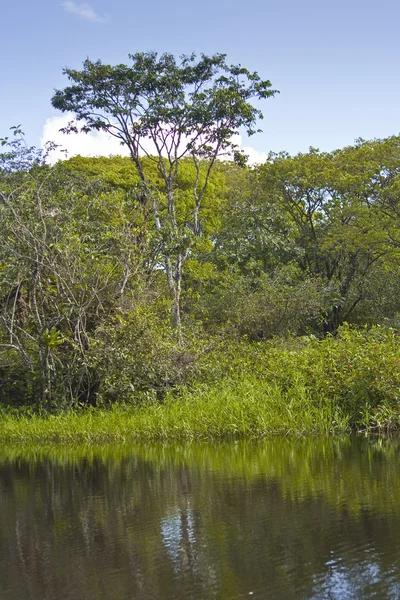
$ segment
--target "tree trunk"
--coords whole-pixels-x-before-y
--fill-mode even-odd
[[[182,267],[184,256],[178,255],[175,267],[175,269],[173,269],[170,257],[165,257],[166,272],[169,291],[172,301],[172,323],[177,332],[179,346],[183,346],[181,319],[180,299],[181,295]]]

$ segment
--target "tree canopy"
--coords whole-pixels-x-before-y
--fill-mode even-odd
[[[81,71],[65,69],[72,85],[54,93],[53,105],[76,116],[67,131],[105,130],[129,147],[130,157],[75,157],[49,167],[45,153],[26,146],[19,126],[0,141],[0,374],[3,398],[39,405],[43,410],[92,403],[149,398],[161,400],[169,390],[222,372],[214,353],[231,345],[266,341],[275,337],[305,336],[309,339],[333,335],[345,324],[400,327],[399,270],[400,234],[400,139],[397,135],[382,140],[358,141],[352,146],[326,153],[314,148],[296,155],[270,153],[264,164],[248,167],[237,155],[232,135],[241,128],[253,134],[262,115],[256,102],[274,95],[270,82],[239,66],[229,66],[224,55],[176,58],[167,54],[145,53],[131,56],[131,64],[112,66],[86,60]]]
[[[132,64],[112,66],[85,60],[82,71],[68,69],[64,71],[73,85],[55,92],[52,101],[54,107],[74,114],[77,119],[66,128],[67,132],[102,130],[119,139],[128,149],[141,181],[143,203],[150,205],[155,227],[161,237],[164,268],[173,305],[174,322],[180,337],[181,314],[180,303],[183,266],[189,255],[194,238],[202,235],[201,211],[202,203],[216,159],[229,153],[242,165],[245,161],[232,138],[242,127],[249,136],[255,134],[257,122],[264,115],[250,101],[272,97],[276,92],[269,81],[239,65],[228,65],[224,54],[209,56],[202,54],[198,61],[195,55],[182,56],[179,63],[170,53],[159,56],[156,52],[130,54]],[[186,157],[192,160],[196,170],[192,183],[191,215],[184,218],[180,215],[178,176],[181,163]],[[157,165],[160,181],[149,178],[141,160],[143,154]],[[167,210],[163,214],[162,200],[164,196]],[[168,243],[164,243],[167,234]]]

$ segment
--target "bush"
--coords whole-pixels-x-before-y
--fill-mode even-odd
[[[216,284],[212,284],[207,294],[197,300],[192,309],[199,319],[203,320],[208,331],[217,334],[222,334],[227,338],[235,339],[245,336],[250,340],[257,341],[268,339],[273,336],[306,334],[310,329],[321,329],[323,308],[327,302],[327,291],[318,279],[304,278],[293,264],[277,270],[274,275],[260,274],[256,276],[239,275],[234,272],[228,271],[222,274]]]
[[[167,390],[178,387],[186,382],[190,376],[193,377],[199,355],[203,352],[205,343],[198,340],[194,332],[186,332],[186,338],[184,347],[179,346],[177,332],[170,323],[169,302],[162,305],[146,304],[137,306],[126,311],[120,311],[107,325],[97,329],[96,338],[93,344],[92,363],[101,382],[98,397],[99,402],[111,402],[115,401],[128,402],[152,399],[162,401]]]
[[[340,328],[336,337],[330,336],[318,341],[314,336],[264,342],[231,344],[224,352],[219,351],[204,357],[200,368],[200,379],[211,385],[224,378],[240,382],[251,373],[253,377],[276,387],[287,401],[301,389],[306,391],[311,407],[330,407],[332,415],[348,419],[349,426],[354,429],[388,428],[397,427],[400,423],[400,339],[393,329],[377,327],[360,329],[352,328],[346,324]]]

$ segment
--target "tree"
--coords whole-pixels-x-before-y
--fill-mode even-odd
[[[382,210],[382,190],[375,182],[388,167],[388,156],[378,155],[379,145],[361,141],[354,146],[328,153],[322,153],[312,147],[308,153],[291,157],[285,153],[271,156],[269,161],[260,168],[260,180],[269,194],[271,202],[276,203],[287,217],[291,232],[289,236],[288,252],[285,260],[294,260],[306,274],[318,277],[327,289],[327,303],[324,311],[325,331],[334,333],[341,323],[350,319],[357,306],[366,299],[369,277],[393,252],[393,246],[390,242]]]
[[[11,142],[5,138],[5,152],[0,157],[0,231],[2,242],[0,249],[0,376],[2,380],[0,399],[15,396],[17,401],[34,402],[47,411],[56,406],[69,406],[76,402],[94,402],[98,381],[89,356],[98,327],[119,308],[134,285],[140,286],[141,274],[146,268],[146,240],[140,238],[141,228],[135,226],[136,211],[119,190],[98,178],[93,180],[81,173],[75,173],[61,162],[52,169],[45,164],[39,151],[27,150],[19,131]]]
[[[63,70],[73,84],[55,93],[51,101],[54,107],[63,111],[71,111],[77,119],[64,130],[68,132],[99,130],[106,131],[127,146],[141,181],[141,201],[150,209],[162,248],[162,260],[173,305],[173,320],[181,341],[181,312],[180,305],[183,265],[189,255],[193,240],[202,235],[201,213],[202,201],[208,185],[211,172],[218,157],[229,154],[242,163],[244,159],[231,137],[242,127],[250,135],[257,133],[256,123],[263,116],[260,110],[251,104],[251,99],[264,99],[275,95],[269,80],[262,81],[256,72],[251,72],[239,65],[228,65],[224,54],[209,56],[202,54],[198,61],[195,55],[182,56],[179,63],[171,54],[149,52],[130,55],[131,65],[122,64],[113,66],[85,60],[82,71],[70,69]],[[182,159],[189,157],[193,161],[195,168],[192,190],[190,218],[180,213],[176,202],[178,173]],[[142,155],[150,157],[158,169],[158,181],[148,177],[143,167]]]

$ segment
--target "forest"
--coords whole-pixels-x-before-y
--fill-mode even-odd
[[[393,428],[400,422],[400,350],[397,330],[400,326],[400,137],[355,141],[354,145],[326,153],[312,147],[305,154],[270,153],[265,163],[251,167],[230,140],[239,127],[253,134],[261,114],[248,101],[274,96],[270,83],[240,67],[227,67],[224,56],[187,58],[181,66],[170,55],[134,54],[129,82],[124,64],[114,67],[86,61],[81,72],[65,70],[73,85],[53,95],[54,107],[75,113],[83,131],[104,130],[128,145],[130,157],[74,157],[50,164],[51,143],[44,151],[27,146],[19,125],[0,141],[0,400],[4,429],[8,414],[51,415],[68,421],[75,410],[86,409],[104,424],[112,411],[122,411],[124,422],[150,436],[264,434],[272,431],[297,432]],[[146,138],[153,143],[149,151],[142,142]],[[68,131],[79,131],[75,121]]]

